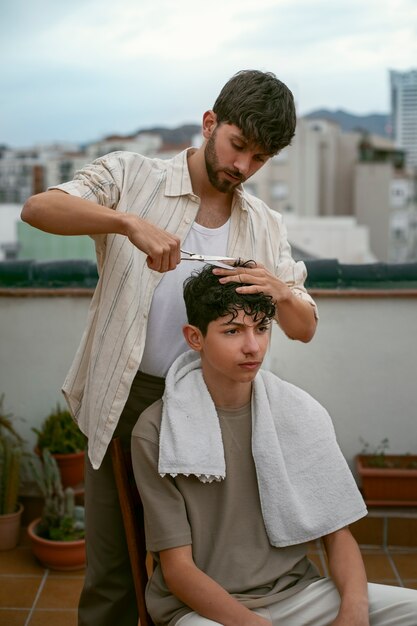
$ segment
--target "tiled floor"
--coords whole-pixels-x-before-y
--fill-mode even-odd
[[[36,562],[24,533],[20,545],[14,550],[0,553],[0,626],[77,626],[76,608],[83,582],[83,572],[60,573],[46,570]],[[376,522],[369,519],[369,523],[352,529],[360,542],[362,537],[368,542],[370,533],[380,545],[360,545],[369,581],[409,587],[417,589],[417,548],[414,541],[416,537],[412,535],[412,547],[405,545],[397,547],[384,546],[384,528],[380,529]],[[327,574],[327,567],[325,557],[320,542],[313,542],[310,549],[310,557],[317,565],[322,574]],[[403,538],[408,536],[401,527]]]

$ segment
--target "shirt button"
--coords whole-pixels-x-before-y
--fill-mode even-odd
[[[184,220],[186,224],[188,224],[192,221],[191,220],[188,216],[187,218],[184,219],[186,220]]]

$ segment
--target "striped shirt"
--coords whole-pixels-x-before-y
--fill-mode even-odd
[[[118,234],[94,235],[99,273],[99,279],[91,302],[85,331],[71,367],[63,386],[63,392],[71,410],[81,429],[88,437],[89,457],[94,468],[99,468],[128,396],[133,379],[140,365],[145,343],[148,316],[154,291],[163,275],[148,268],[145,254],[131,244],[127,237]],[[187,150],[169,160],[151,159],[131,152],[115,152],[98,159],[75,174],[74,180],[54,187],[121,212],[133,213],[176,235],[183,241],[197,215],[200,200],[193,191],[187,163]],[[304,287],[306,272],[305,263],[293,261],[281,216],[267,207],[263,202],[247,193],[241,187],[236,190],[233,198],[227,256],[254,259],[262,263],[290,286],[294,294],[314,304]]]

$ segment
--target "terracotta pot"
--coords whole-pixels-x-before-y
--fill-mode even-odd
[[[387,467],[375,467],[369,465],[369,461],[372,455],[357,455],[356,460],[357,470],[361,478],[363,495],[367,504],[371,506],[417,506],[417,456],[409,455],[385,455],[384,457]]]
[[[82,452],[63,454],[53,454],[53,456],[56,460],[60,470],[62,483],[64,489],[69,486],[74,487],[84,482],[84,460],[85,454],[83,450]]]
[[[62,571],[69,571],[78,570],[84,568],[86,563],[85,544],[85,539],[73,541],[53,541],[39,537],[36,533],[36,528],[40,522],[40,518],[36,518],[28,527],[27,531],[32,544],[32,549],[35,556],[45,567],[55,570]]]
[[[23,510],[23,505],[19,504],[16,513],[0,515],[0,550],[9,550],[15,548],[19,541],[21,522],[21,518]]]
[[[78,486],[84,482],[84,463],[85,451],[63,454],[57,453],[53,453],[52,455],[57,462],[61,475],[62,485],[64,489],[69,486],[72,487]],[[36,446],[35,453],[41,456],[40,450]]]

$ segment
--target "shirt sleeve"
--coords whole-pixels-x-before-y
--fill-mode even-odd
[[[124,169],[122,156],[120,152],[114,152],[97,159],[91,163],[86,165],[75,173],[73,180],[62,184],[50,187],[48,189],[57,189],[107,207],[115,209],[119,201],[123,180]]]
[[[132,435],[132,460],[135,478],[144,509],[145,530],[147,549],[154,552],[190,544],[192,543],[191,531],[187,516],[185,502],[172,477],[167,475],[162,478],[158,472],[158,465],[159,445],[139,436]]]
[[[281,234],[278,264],[276,268],[276,276],[288,285],[294,295],[308,302],[313,306],[315,318],[319,319],[317,305],[311,296],[307,292],[304,283],[307,277],[307,270],[303,261],[295,261],[292,256],[291,247],[288,241],[287,230],[285,225],[281,219],[280,228]]]

